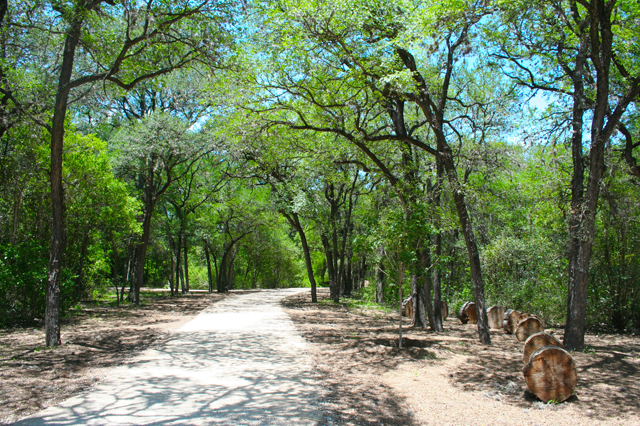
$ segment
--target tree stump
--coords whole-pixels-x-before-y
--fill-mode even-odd
[[[529,390],[545,403],[552,400],[556,402],[562,402],[569,398],[574,392],[577,382],[577,377],[575,363],[570,354],[565,350],[556,346],[546,346],[539,349],[531,355],[528,363],[524,366],[523,373]]]
[[[503,326],[505,333],[510,334],[514,334],[517,325],[520,320],[521,312],[516,310],[508,309],[504,312],[503,321]]]
[[[502,320],[504,316],[505,312],[505,308],[501,306],[491,306],[487,311],[488,320],[488,324],[491,329],[500,329],[502,325]]]
[[[442,320],[444,321],[448,316],[449,312],[447,303],[443,300],[441,300],[441,312]]]
[[[562,343],[552,335],[544,332],[540,332],[530,335],[526,340],[524,346],[523,356],[523,360],[525,364],[529,362],[530,356],[539,349],[546,346],[554,346],[558,347],[563,348]]]
[[[412,296],[408,296],[402,303],[402,315],[411,318],[413,318],[413,300]]]
[[[523,342],[532,334],[544,331],[544,326],[542,322],[538,317],[531,315],[520,321],[517,326],[515,331],[515,335],[519,341]]]

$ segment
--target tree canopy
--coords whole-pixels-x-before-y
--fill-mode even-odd
[[[194,289],[224,292],[238,288],[310,287],[315,303],[317,287],[327,286],[335,303],[346,297],[363,297],[383,304],[395,304],[398,291],[412,296],[414,326],[444,331],[441,300],[456,310],[470,300],[478,307],[478,339],[491,343],[486,311],[492,303],[531,312],[565,329],[565,347],[582,348],[587,326],[604,322],[619,330],[640,326],[639,156],[640,39],[638,2],[625,0],[483,1],[322,1],[272,0],[263,2],[185,1],[36,0],[16,3],[0,0],[0,326],[45,322],[47,346],[60,344],[60,316],[76,302],[114,292],[114,302],[139,304],[142,287],[166,287],[175,298]]]

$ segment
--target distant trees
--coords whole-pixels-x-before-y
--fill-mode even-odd
[[[444,298],[453,308],[473,298],[480,310],[479,339],[491,343],[483,307],[494,302],[538,313],[554,324],[567,320],[566,347],[580,348],[588,322],[607,322],[619,329],[640,324],[639,254],[636,234],[639,143],[637,110],[640,92],[636,22],[640,11],[634,2],[604,0],[501,3],[451,2],[286,1],[251,3],[149,1],[145,3],[78,0],[63,3],[34,1],[0,5],[0,322],[4,325],[41,319],[46,301],[47,346],[59,344],[59,320],[66,307],[114,285],[121,302],[127,285],[132,303],[139,303],[143,285],[168,286],[175,297],[195,287],[224,292],[232,289],[308,285],[316,302],[316,287],[328,285],[333,302],[355,295],[397,304],[398,287],[413,297],[414,326],[445,332],[440,301]]]

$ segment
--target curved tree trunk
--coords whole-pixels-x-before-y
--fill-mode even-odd
[[[62,176],[64,129],[67,107],[76,48],[80,37],[84,7],[84,3],[77,6],[80,11],[73,10],[72,22],[66,36],[53,116],[51,128],[51,167],[50,172],[52,215],[52,228],[46,297],[45,323],[46,347],[56,346],[60,344],[60,308],[61,274],[65,244],[64,200]]]

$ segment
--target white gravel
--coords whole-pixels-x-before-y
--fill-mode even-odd
[[[231,296],[213,305],[162,342],[147,349],[126,365],[109,370],[108,376],[93,388],[55,407],[51,407],[17,423],[17,425],[246,425],[316,425],[320,423],[321,413],[318,407],[319,386],[313,372],[305,341],[296,331],[293,324],[278,304],[283,297],[308,289],[287,289],[283,290],[270,290]]]

